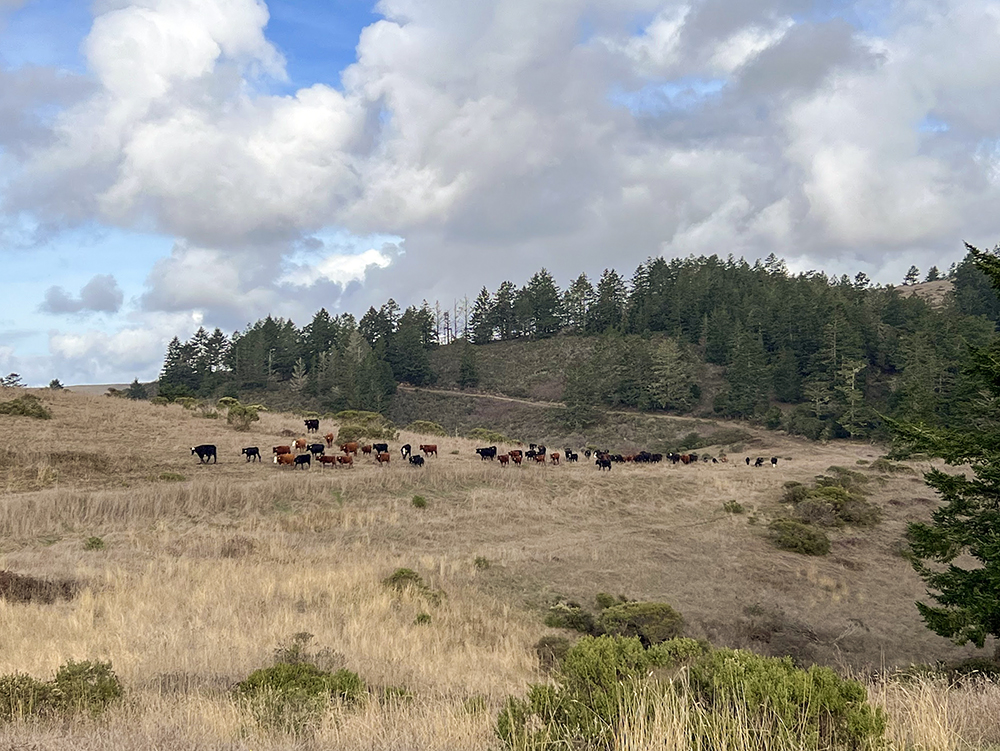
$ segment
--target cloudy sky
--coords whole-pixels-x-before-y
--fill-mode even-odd
[[[563,286],[582,270],[595,277],[609,265],[628,275],[650,255],[733,254],[753,259],[775,252],[795,270],[864,271],[881,283],[899,283],[909,265],[945,267],[962,256],[962,240],[991,247],[1000,239],[1000,11],[996,0],[816,0],[494,0],[381,0],[0,0],[0,374],[17,370],[31,384],[124,382],[156,377],[168,339],[188,336],[201,324],[231,332],[271,312],[304,324],[318,307],[360,314],[391,296],[402,304],[451,300],[508,279],[519,284],[545,265]]]

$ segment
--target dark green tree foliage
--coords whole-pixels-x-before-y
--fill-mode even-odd
[[[134,400],[144,400],[148,398],[148,393],[146,387],[139,382],[138,378],[135,378],[128,388],[125,389],[123,393],[126,398]]]
[[[739,327],[734,334],[731,345],[730,363],[726,373],[728,388],[723,403],[723,413],[728,417],[750,418],[764,411],[771,391],[770,373],[767,364],[761,336],[755,332]]]
[[[487,343],[493,340],[495,327],[493,312],[493,302],[487,289],[483,287],[473,304],[472,310],[470,314],[470,325],[472,342],[478,345]]]
[[[588,331],[595,333],[602,333],[612,330],[620,330],[623,324],[628,299],[626,283],[616,271],[605,269],[598,283],[594,302],[590,309],[588,319]]]
[[[479,384],[479,375],[476,360],[475,351],[473,347],[466,344],[463,346],[461,359],[459,369],[458,384],[461,389],[473,388]]]
[[[956,265],[951,276],[954,286],[954,298],[957,308],[962,314],[970,316],[985,316],[994,323],[1000,322],[1000,297],[987,276],[976,264],[971,254]],[[1000,245],[994,252],[1000,249]]]
[[[586,329],[591,308],[594,302],[595,291],[586,274],[582,274],[575,279],[563,294],[562,306],[565,325],[570,329],[581,333]]]
[[[522,332],[534,338],[547,338],[559,332],[562,318],[561,295],[551,274],[543,268],[532,277],[527,284],[518,294],[515,310]]]
[[[427,348],[424,343],[425,338],[421,313],[417,308],[410,306],[400,318],[397,327],[385,337],[385,359],[391,367],[392,376],[397,381],[419,386],[428,384],[434,380]]]
[[[930,602],[917,602],[918,609],[931,631],[962,644],[970,641],[982,648],[988,636],[1000,637],[1000,523],[1000,346],[995,339],[989,346],[974,350],[971,371],[983,391],[981,397],[969,405],[965,425],[952,429],[930,428],[921,423],[896,423],[897,438],[907,447],[944,459],[948,465],[969,465],[973,477],[931,469],[924,479],[941,497],[942,504],[933,514],[931,523],[911,523],[908,534],[913,566],[927,586]],[[968,247],[970,258],[991,282],[995,289],[1000,289],[1000,255]]]
[[[506,281],[501,284],[493,298],[493,304],[491,312],[493,327],[501,340],[505,341],[515,338],[518,334],[517,319],[515,309],[515,304],[518,297],[516,287],[510,281]]]

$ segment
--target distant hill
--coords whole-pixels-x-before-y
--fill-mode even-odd
[[[128,388],[129,384],[99,384],[77,385],[68,386],[65,388],[77,393],[92,395],[104,395],[109,389],[113,388],[121,390]]]
[[[896,288],[900,295],[904,297],[916,296],[936,308],[944,305],[948,294],[954,290],[954,282],[945,279],[905,286],[901,286]]]

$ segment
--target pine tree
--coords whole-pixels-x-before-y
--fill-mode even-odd
[[[295,392],[300,393],[304,390],[307,382],[307,371],[304,359],[301,357],[296,360],[292,373],[289,385]]]
[[[472,388],[476,387],[479,382],[479,377],[474,348],[466,342],[463,346],[459,369],[458,384],[461,389]]]
[[[516,288],[512,282],[504,281],[500,286],[493,298],[492,315],[492,324],[499,336],[500,340],[505,341],[515,338],[517,334],[516,316],[514,307],[517,294]]]
[[[536,337],[542,338],[551,336],[559,332],[562,317],[561,296],[553,278],[549,272],[543,268],[531,278],[525,288],[526,297],[530,300],[533,333]]]
[[[595,300],[590,310],[588,330],[597,333],[602,333],[613,329],[622,330],[627,300],[627,289],[624,279],[613,269],[605,269],[597,285]]]
[[[909,286],[918,283],[919,279],[919,269],[915,266],[911,266],[903,280],[903,286]]]
[[[148,398],[148,393],[146,387],[141,384],[136,377],[127,389],[124,390],[123,394],[126,398],[134,400],[144,400]]]
[[[653,402],[662,409],[686,411],[696,402],[694,387],[696,383],[696,375],[694,365],[676,340],[668,338],[654,344],[652,352],[652,376],[650,384],[650,392]]]
[[[932,266],[929,270],[924,282],[931,282],[936,281],[942,278],[941,274],[939,270],[936,266]]]
[[[726,376],[729,387],[724,399],[724,413],[732,417],[749,418],[763,411],[769,397],[771,384],[762,342],[759,334],[739,327],[734,335],[731,347],[731,357]]]
[[[562,306],[566,325],[578,331],[583,331],[587,323],[589,310],[593,303],[595,295],[594,289],[585,273],[576,278],[563,295]]]
[[[483,287],[473,304],[470,319],[471,336],[472,342],[478,345],[487,343],[493,340],[494,336],[493,307],[493,302],[487,288]]]
[[[933,429],[917,424],[894,424],[898,440],[909,448],[943,459],[951,466],[969,465],[973,477],[933,469],[924,475],[926,483],[941,496],[942,505],[934,512],[930,523],[912,523],[907,530],[912,564],[927,586],[930,603],[918,602],[917,607],[927,626],[936,633],[962,644],[970,641],[982,649],[988,636],[1000,637],[1000,507],[1000,343],[995,341],[989,346],[975,351],[972,372],[979,379],[983,394],[980,402],[970,406],[967,424],[955,429]],[[967,246],[973,262],[1000,290],[1000,256]]]

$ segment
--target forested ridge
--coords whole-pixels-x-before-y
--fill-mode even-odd
[[[160,396],[217,396],[270,388],[291,389],[304,406],[331,411],[353,408],[386,411],[397,384],[430,385],[437,379],[428,353],[446,342],[462,350],[458,385],[475,387],[480,377],[476,351],[494,341],[541,340],[559,336],[593,337],[587,355],[559,365],[564,373],[567,426],[580,429],[599,419],[601,405],[685,413],[697,410],[731,418],[752,419],[815,438],[883,435],[880,414],[941,427],[960,423],[977,390],[964,370],[970,347],[983,347],[995,337],[1000,305],[987,279],[967,257],[943,275],[931,268],[926,280],[949,279],[954,289],[936,306],[894,287],[873,285],[865,275],[832,277],[816,272],[793,274],[774,255],[753,264],[731,257],[650,258],[628,279],[610,268],[594,283],[583,273],[562,290],[544,268],[520,288],[505,280],[494,293],[485,288],[455,316],[427,304],[403,310],[391,299],[357,319],[349,313],[331,315],[323,308],[301,329],[289,320],[267,317],[230,336],[201,329],[187,342],[171,341],[159,382]],[[706,406],[701,389],[709,373],[722,375],[725,382]],[[920,281],[912,267],[904,285]]]

